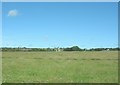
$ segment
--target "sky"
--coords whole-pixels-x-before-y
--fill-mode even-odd
[[[2,47],[24,47],[37,48],[58,47],[65,47],[78,46],[81,48],[89,48],[108,47],[118,47],[118,3],[116,2],[88,2],[63,2],[65,3],[59,2],[30,2],[5,2],[3,3],[2,4]]]
[[[2,45],[2,3],[0,1],[0,48]]]

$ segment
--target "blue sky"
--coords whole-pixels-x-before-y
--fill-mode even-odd
[[[0,1],[0,48],[2,45],[2,3]]]
[[[86,48],[107,47],[118,47],[118,3],[116,2],[111,2],[113,3],[108,2],[104,2],[100,3],[101,2],[95,3],[96,2],[85,3],[81,2],[77,3],[70,2],[72,3],[54,3],[56,2],[44,3],[23,2],[13,3],[8,2],[2,4],[2,8],[3,12],[2,20],[3,30],[2,28],[3,38],[3,47],[46,47],[68,47],[76,45],[82,48]]]

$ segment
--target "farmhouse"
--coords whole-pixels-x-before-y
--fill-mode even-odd
[[[55,48],[55,51],[58,52],[63,51],[63,49],[58,47],[59,48]]]

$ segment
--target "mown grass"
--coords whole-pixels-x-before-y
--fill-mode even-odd
[[[2,61],[3,69],[3,81],[1,82],[5,83],[9,82],[10,83],[46,83],[80,83],[117,83],[118,81],[118,52],[116,51],[101,51],[99,52],[3,52],[2,54],[3,56],[2,57],[3,63]]]

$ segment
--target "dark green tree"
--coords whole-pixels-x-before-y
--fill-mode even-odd
[[[72,51],[80,51],[80,48],[78,46],[75,46],[71,47]]]

